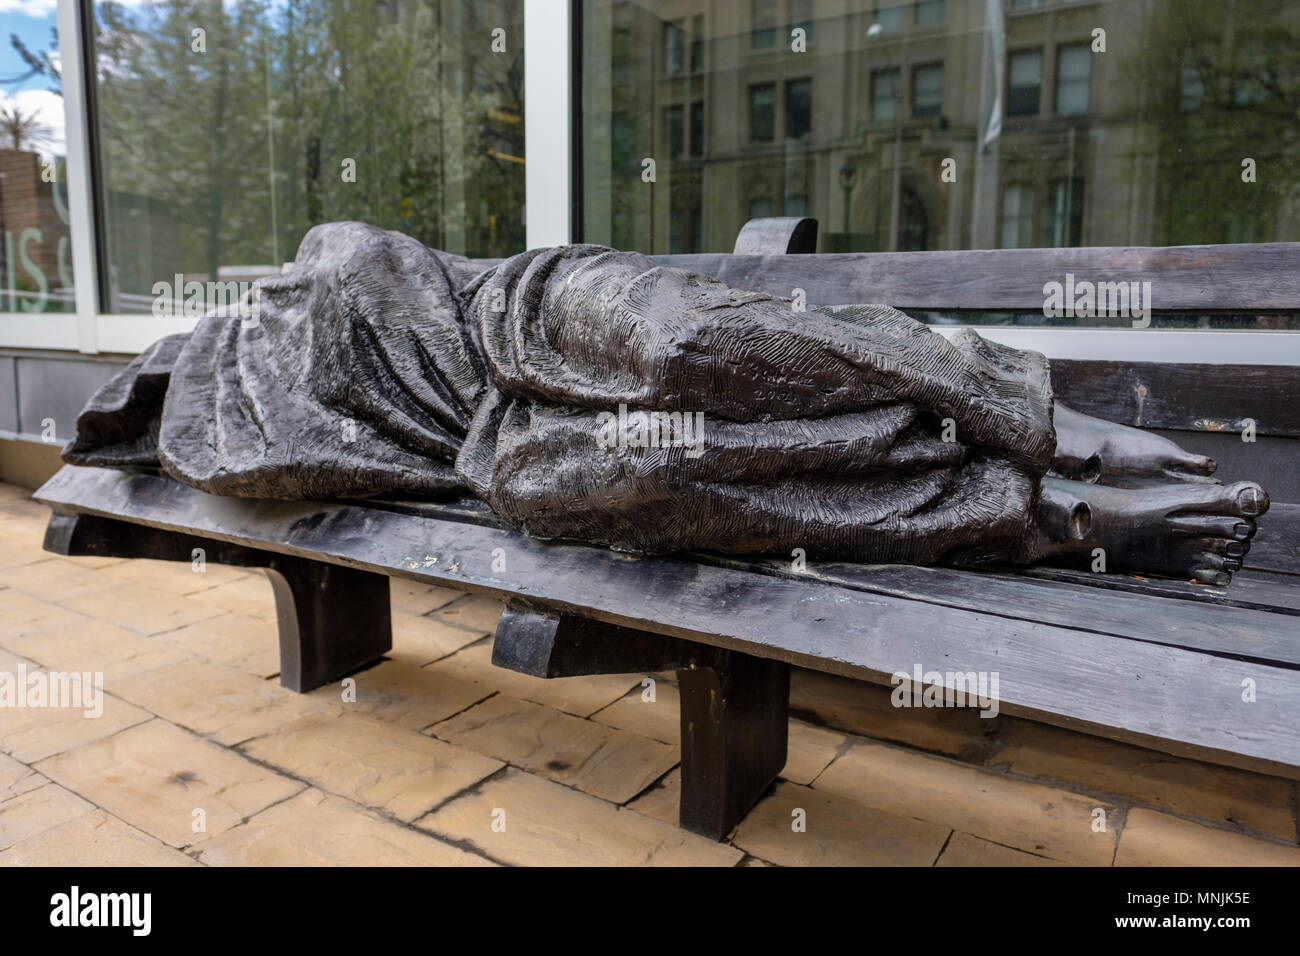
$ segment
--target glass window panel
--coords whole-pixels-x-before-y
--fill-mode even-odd
[[[1083,181],[1076,179],[1051,183],[1048,202],[1043,221],[1043,232],[1039,245],[1043,247],[1074,247],[1081,245],[1084,186]]]
[[[751,44],[753,49],[758,50],[774,49],[777,44],[776,26],[777,14],[777,0],[751,0]]]
[[[200,28],[191,7],[171,2],[95,3],[95,56],[103,194],[101,202],[110,271],[107,305],[114,312],[150,311],[156,299],[179,282],[203,282],[213,296],[229,295],[230,285],[280,271],[311,225],[350,218],[404,232],[435,248],[477,256],[502,256],[524,249],[523,0],[365,0],[255,4],[228,2],[208,4]]]
[[[1185,60],[1180,73],[1179,102],[1178,109],[1183,112],[1194,110],[1200,107],[1205,98],[1205,90],[1198,67]]]
[[[913,72],[913,107],[912,111],[914,116],[938,116],[942,111],[943,83],[943,66],[939,64],[916,67]]]
[[[1001,247],[1006,248],[1030,247],[1031,243],[1033,220],[1033,205],[1034,193],[1033,186],[1014,184],[1006,187],[1003,194]]]
[[[904,7],[901,4],[881,7],[877,11],[874,24],[870,29],[872,35],[887,35],[902,32]]]
[[[6,39],[0,53],[0,312],[21,313],[75,312],[66,166],[66,128],[55,27],[56,19],[54,3],[7,4],[0,6],[0,30]]]
[[[669,145],[669,154],[671,158],[679,158],[685,154],[685,132],[684,109],[682,105],[668,106],[665,112]]]
[[[819,251],[986,249],[1040,245],[1138,246],[1300,240],[1300,125],[1293,121],[1300,4],[1245,0],[1227,4],[1185,0],[1107,1],[999,7],[977,0],[947,1],[941,24],[914,30],[922,4],[904,3],[901,33],[870,32],[881,13],[900,4],[759,3],[720,4],[696,0],[582,0],[582,240],[657,253],[693,246],[704,252],[729,252],[749,214],[805,214],[819,220]],[[707,52],[701,74],[669,78],[662,51],[664,23],[686,23]],[[640,180],[642,158],[671,152],[664,107],[686,105],[686,156],[651,189]],[[809,15],[820,39],[803,53],[791,52],[784,31]],[[752,55],[752,27],[765,20],[778,34],[764,55]],[[1090,54],[1091,31],[1107,30],[1107,54]],[[1257,182],[1242,182],[1241,157],[1257,160]],[[806,123],[797,104],[810,80]],[[945,178],[944,158],[956,158],[955,178]]]
[[[813,0],[790,0],[790,28],[802,28],[805,32],[805,39],[810,43],[813,38]]]
[[[899,89],[899,71],[894,68],[872,72],[872,106],[871,117],[874,122],[884,122],[896,120]]]
[[[812,118],[812,80],[789,81],[786,85],[786,123],[785,136],[790,139],[800,139],[810,134]]]
[[[683,26],[679,23],[669,23],[664,26],[665,58],[665,68],[668,75],[672,76],[682,74],[685,70],[685,32]]]
[[[1008,80],[1007,112],[1008,116],[1033,115],[1039,112],[1042,69],[1042,53],[1037,50],[1014,52],[1009,59]]]
[[[1058,53],[1056,99],[1056,114],[1061,115],[1080,115],[1088,112],[1090,105],[1090,87],[1093,55],[1090,46],[1082,44],[1059,48]]]
[[[774,139],[774,109],[775,87],[771,84],[750,87],[750,140],[754,142],[766,142]]]
[[[945,0],[918,0],[915,9],[915,22],[918,27],[929,27],[943,24],[946,17],[946,5]]]

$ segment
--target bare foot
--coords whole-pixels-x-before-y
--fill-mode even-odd
[[[1188,452],[1173,442],[1154,433],[1110,422],[1077,412],[1057,402],[1054,409],[1054,422],[1057,433],[1057,447],[1051,473],[1058,477],[1121,488],[1138,488],[1175,482],[1212,482],[1216,464],[1212,459]]]
[[[1048,563],[1091,568],[1096,548],[1104,551],[1107,570],[1134,571],[1174,576],[1222,586],[1230,583],[1232,573],[1240,569],[1256,530],[1255,519],[1269,509],[1269,495],[1254,482],[1239,482],[1227,485],[1198,481],[1129,490],[1069,480],[1044,478],[1039,513],[1041,559]]]

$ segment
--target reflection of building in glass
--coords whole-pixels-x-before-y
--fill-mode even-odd
[[[71,256],[67,231],[67,215],[62,194],[56,195],[52,171],[38,153],[11,149],[0,150],[0,311],[69,311],[72,307]]]
[[[987,0],[908,0],[898,3],[831,0],[588,0],[584,7],[583,80],[584,239],[655,252],[727,251],[744,220],[759,215],[812,215],[822,222],[822,251],[989,248],[1013,246],[1148,245],[1296,239],[1297,144],[1279,141],[1278,127],[1294,138],[1296,52],[1300,8],[1268,0],[1005,1],[989,23]],[[1268,157],[1271,179],[1243,184],[1240,174],[1243,150]],[[641,179],[645,158],[655,159],[655,182]]]

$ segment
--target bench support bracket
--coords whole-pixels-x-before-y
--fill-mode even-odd
[[[542,678],[676,670],[681,696],[682,787],[678,817],[681,827],[717,840],[727,835],[760,798],[784,766],[787,757],[789,664],[681,639],[565,614],[547,613],[516,604],[507,608],[500,620],[493,649],[493,664]]]
[[[282,685],[297,692],[306,692],[336,681],[391,650],[390,587],[386,575],[351,568],[96,516],[54,514],[47,528],[44,549],[58,554],[169,560],[195,562],[195,549],[202,549],[202,561],[238,566],[263,568],[269,577],[275,597],[279,635]]]

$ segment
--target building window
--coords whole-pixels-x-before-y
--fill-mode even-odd
[[[1048,203],[1043,220],[1042,232],[1039,245],[1043,247],[1075,247],[1081,244],[1084,193],[1083,180],[1077,178],[1053,182],[1050,187]]]
[[[1270,136],[1295,58],[1281,35],[1290,18],[1264,24],[1242,4],[1223,4],[1222,18],[1183,16],[1179,0],[1102,4],[1106,29],[1142,55],[1115,71],[1085,47],[1098,4],[1082,0],[1053,0],[1012,10],[1012,0],[870,0],[848,4],[819,0],[742,0],[712,4],[674,0],[581,0],[578,84],[582,87],[580,142],[575,148],[582,201],[575,239],[652,254],[668,252],[668,217],[698,201],[705,253],[731,250],[753,196],[769,197],[775,216],[797,211],[795,196],[806,196],[807,214],[822,221],[827,251],[886,251],[909,247],[992,249],[1003,244],[1004,186],[1027,187],[1009,196],[1008,245],[1152,246],[1222,242],[1230,215],[1253,221],[1258,242],[1300,238],[1300,170],[1291,136]],[[452,136],[417,124],[406,150],[439,164],[425,174],[450,183],[433,194],[448,249],[462,251],[459,238],[483,218],[480,193],[497,180],[461,175],[457,163],[472,161],[455,93],[445,93],[434,114],[454,124]],[[981,183],[967,182],[960,157],[956,190],[943,186],[940,165],[954,151],[934,138],[984,143],[992,132],[991,102],[977,94],[987,38],[985,11],[1004,11],[1008,37],[997,65],[1002,87],[994,91],[1002,137],[998,156],[986,152]],[[348,138],[322,144],[320,182],[351,204],[326,203],[334,218],[364,218],[383,180],[360,176],[349,193],[327,182],[325,159],[344,156],[368,131],[350,129]],[[1115,178],[1116,162],[1144,170],[1128,191],[1140,215],[1117,215],[1103,183]],[[1243,141],[1265,175],[1248,189],[1203,156],[1237,156]],[[670,202],[663,190],[635,188],[647,156],[660,156],[663,182],[691,179],[691,191]],[[683,76],[666,75],[664,29],[669,22],[685,27],[686,64]],[[302,164],[303,145],[276,134],[277,191]],[[426,9],[429,0],[347,0],[351,10]],[[812,60],[790,52],[790,30],[816,21]],[[439,0],[432,8],[494,9],[501,0]],[[114,11],[166,6],[157,0],[102,3]],[[438,55],[470,59],[474,45],[443,44]],[[380,131],[391,127],[379,95],[370,98]],[[356,85],[348,78],[347,121],[356,124]],[[667,107],[680,103],[683,134],[670,130]],[[1125,148],[1082,148],[1122,134]],[[240,138],[248,155],[267,137],[263,113],[260,139]],[[237,180],[259,163],[229,166]],[[1257,211],[1243,207],[1251,190],[1260,197]],[[690,248],[691,228],[682,220],[681,241]],[[430,111],[399,97],[421,119]],[[250,112],[256,105],[242,92],[239,107]],[[178,220],[157,215],[156,228]],[[988,201],[972,202],[971,185]],[[610,89],[610,70],[624,82]],[[1059,125],[1080,135],[1057,135]]]
[[[806,194],[801,193],[799,194],[790,194],[786,196],[785,201],[784,215],[794,217],[803,217],[808,215],[808,198]]]
[[[1004,187],[1002,209],[1001,238],[1000,247],[1005,248],[1023,248],[1032,246],[1034,189],[1030,185],[1014,184]]]
[[[750,103],[750,140],[754,142],[768,142],[774,140],[774,101],[775,87],[771,83],[750,87],[749,95]]]
[[[897,119],[900,79],[900,73],[897,67],[873,71],[871,78],[871,117],[873,122],[888,122]]]
[[[904,8],[902,4],[878,7],[873,23],[869,30],[869,35],[880,35],[902,33]]]
[[[665,71],[668,76],[674,76],[682,74],[685,70],[685,35],[683,27],[680,23],[665,23],[664,28],[665,62]]]
[[[912,114],[917,117],[937,116],[942,112],[943,80],[943,68],[941,63],[914,67],[912,79]]]
[[[1242,107],[1260,106],[1268,102],[1272,90],[1278,89],[1273,70],[1260,51],[1247,49],[1239,57],[1243,67],[1237,76],[1232,79],[1233,106]]]
[[[915,9],[915,23],[917,27],[928,27],[942,25],[946,18],[946,0],[918,0]]]
[[[1055,112],[1062,116],[1081,115],[1089,112],[1092,53],[1088,44],[1059,47],[1058,52]]]
[[[674,194],[669,224],[669,252],[673,254],[686,254],[699,252],[702,244],[702,219],[699,208],[698,195],[687,189],[681,194]]]
[[[1040,50],[1029,50],[1011,54],[1009,59],[1007,109],[1007,116],[1037,115],[1039,110],[1042,75],[1042,55]]]
[[[929,219],[925,204],[916,190],[909,185],[902,188],[900,198],[899,251],[924,251],[930,248],[929,241]]]
[[[785,86],[786,134],[787,139],[801,139],[810,133],[812,124],[812,81],[808,79],[788,81]]]
[[[777,0],[751,0],[751,47],[755,50],[763,50],[774,49],[777,44]]]
[[[1199,68],[1192,62],[1190,56],[1185,56],[1180,74],[1179,99],[1178,108],[1180,112],[1189,112],[1197,109],[1205,102],[1205,89]]]
[[[684,107],[679,104],[667,107],[665,111],[665,124],[669,147],[669,156],[674,159],[682,157],[685,153],[685,140]]]
[[[805,30],[805,39],[810,43],[813,36],[813,8],[812,0],[790,0],[790,11],[791,29],[797,28]]]
[[[773,213],[773,204],[771,198],[751,198],[748,203],[748,219],[772,217]]]

